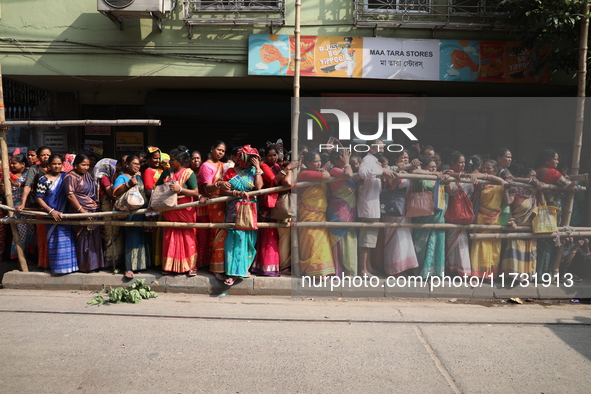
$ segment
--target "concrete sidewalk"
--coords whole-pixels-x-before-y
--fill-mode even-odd
[[[0,294],[1,347],[4,361],[0,374],[3,392],[10,393],[166,393],[402,393],[515,393],[524,394],[555,393],[588,393],[591,386],[591,304],[547,300],[518,305],[496,300],[372,299],[332,299],[242,295],[218,297],[199,294],[160,293],[158,297],[135,304],[87,305],[98,294],[88,291],[24,290],[1,289]]]
[[[223,284],[209,272],[201,271],[194,278],[183,275],[164,275],[152,269],[135,275],[135,279],[145,279],[146,284],[152,286],[155,291],[170,293],[217,294],[243,295],[348,298],[453,298],[476,299],[506,299],[510,298],[533,299],[558,299],[591,298],[591,281],[573,282],[570,288],[561,283],[558,287],[555,283],[546,287],[539,283],[535,287],[533,283],[526,287],[517,286],[512,288],[504,287],[497,283],[484,282],[477,286],[442,286],[435,281],[426,282],[422,285],[392,286],[393,282],[389,283],[383,278],[373,286],[342,286],[331,289],[330,279],[324,287],[302,287],[302,279],[288,276],[276,277],[267,277],[253,276],[242,280],[230,287]],[[91,273],[75,273],[64,275],[52,275],[46,272],[22,272],[17,269],[5,273],[2,282],[2,287],[8,289],[53,290],[98,290],[130,285],[133,282],[123,277],[122,273],[116,274],[106,271]]]

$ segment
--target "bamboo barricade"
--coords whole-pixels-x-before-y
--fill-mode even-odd
[[[0,66],[0,123],[3,123],[0,127],[0,146],[2,162],[2,171],[4,175],[3,179],[6,202],[10,208],[14,206],[10,181],[8,149],[7,142],[6,126],[5,117],[4,101],[3,90],[3,86],[1,78],[2,74]],[[17,226],[16,224],[11,224],[11,228],[21,270],[28,273],[28,269]],[[9,211],[7,216],[11,216],[15,213]]]
[[[160,210],[142,209],[131,212],[116,211],[106,212],[99,212],[83,214],[72,214],[64,213],[62,218],[66,220],[73,219],[84,219],[90,217],[124,217],[133,214],[143,214],[147,213],[181,209],[230,201],[237,197],[227,196],[207,200],[205,203],[195,202],[180,204],[175,207]],[[291,188],[281,186],[248,192],[249,196],[254,197],[261,195],[287,191]],[[437,176],[425,174],[397,174],[400,179],[419,179],[438,180]],[[310,182],[301,182],[293,184],[293,188],[298,188],[309,187],[322,182],[328,182],[326,183],[341,181],[341,179],[332,177],[326,181]],[[47,212],[23,210],[21,214],[47,217],[50,216]],[[459,179],[451,177],[446,180],[450,182],[472,183],[472,181],[467,179]],[[555,185],[544,185],[543,189],[554,190],[561,190]],[[0,209],[14,212],[14,208],[9,206],[0,204]],[[535,187],[529,184],[515,182],[515,186],[528,187]],[[495,184],[487,180],[477,180],[482,184]],[[587,190],[583,186],[582,190]],[[356,178],[359,175],[355,174]]]
[[[553,238],[560,237],[558,238],[571,237],[587,237],[591,236],[591,228],[586,228],[586,231],[568,231],[566,232],[562,231],[551,233],[498,233],[476,234],[469,234],[470,239],[474,240],[481,239],[534,239]]]
[[[443,230],[460,229],[471,231],[494,231],[503,233],[470,234],[471,239],[503,239],[552,238],[558,236],[563,237],[577,235],[586,236],[591,235],[591,228],[583,227],[579,228],[563,227],[559,228],[559,233],[553,234],[531,234],[531,226],[518,226],[515,230],[499,225],[483,225],[475,224],[463,225],[447,223],[391,223],[377,222],[373,223],[355,222],[295,222],[259,223],[259,228],[288,228],[292,227],[303,228],[319,227],[334,228],[399,228],[422,229],[426,228]],[[171,208],[154,211],[150,209],[142,209],[131,212],[122,211],[100,212],[80,214],[63,214],[63,220],[57,223],[52,219],[28,219],[2,218],[0,222],[14,226],[18,223],[77,225],[105,225],[123,227],[162,227],[185,228],[229,228],[234,227],[234,223],[193,223],[171,222],[132,222],[120,220],[108,220],[125,217],[131,214],[141,214],[186,208],[201,205],[206,205],[229,201],[237,198],[232,196],[225,196],[208,200],[204,203],[196,202],[181,204]],[[290,190],[288,187],[277,187],[248,192],[251,197]],[[438,179],[435,175],[421,174],[399,174],[400,178],[415,179]],[[41,217],[51,216],[45,212],[24,210],[23,214]],[[293,185],[293,188],[308,187],[320,182],[301,182]],[[0,204],[0,208],[14,213],[14,207]],[[322,182],[329,182],[340,181],[336,177]],[[549,189],[555,189],[556,185],[546,185]],[[532,185],[516,183],[525,187],[533,187]],[[88,220],[88,218],[103,218],[103,220]],[[459,182],[471,182],[471,180],[460,179]],[[456,181],[456,177],[447,179],[452,182]],[[485,180],[478,180],[482,183],[492,183]]]
[[[528,236],[531,226],[519,226],[515,229],[511,229],[506,226],[496,225],[480,225],[476,224],[464,225],[445,223],[397,223],[375,222],[370,223],[364,222],[258,222],[258,228],[312,228],[316,227],[333,228],[387,228],[432,229],[445,230],[460,229],[470,231],[482,231],[486,230],[507,231],[518,234],[522,238],[532,238]],[[70,225],[89,226],[143,227],[202,228],[233,228],[235,223],[196,223],[174,222],[131,221],[113,220],[65,220],[58,222],[48,219],[31,219],[1,218],[0,224],[25,223]],[[559,227],[559,232],[566,234],[591,234],[591,228],[585,227]],[[485,234],[476,234],[481,236],[495,235],[493,232]],[[505,236],[508,233],[500,233]]]
[[[46,121],[7,121],[3,123],[4,127],[20,127],[24,126],[37,127],[56,127],[79,126],[87,126],[91,125],[96,126],[160,126],[162,121],[149,119],[145,120],[141,119],[123,119],[121,120],[68,120]]]

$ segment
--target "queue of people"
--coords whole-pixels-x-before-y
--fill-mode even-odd
[[[568,191],[581,189],[576,182],[571,182],[566,174],[567,169],[559,167],[558,153],[550,149],[542,151],[534,168],[512,162],[512,153],[507,149],[500,149],[497,154],[486,157],[479,155],[467,156],[457,151],[440,156],[431,146],[420,147],[416,152],[406,150],[385,156],[383,141],[366,141],[370,151],[362,158],[342,149],[334,149],[331,153],[305,152],[302,159],[304,168],[297,181],[326,181],[331,176],[339,180],[327,184],[320,183],[298,191],[300,221],[415,223],[435,223],[502,225],[510,232],[520,225],[531,225],[537,216],[552,220],[555,226],[562,221],[561,205]],[[518,276],[519,282],[527,282],[536,274],[539,279],[544,274],[556,275],[557,269],[552,263],[556,247],[553,238],[531,239],[476,239],[471,242],[465,229],[409,228],[390,227],[380,230],[375,226],[362,224],[360,228],[299,228],[301,275],[419,275],[424,278],[450,276],[489,278],[493,280],[501,274]],[[562,268],[569,265],[576,254],[587,260],[591,256],[588,239],[567,239]],[[580,223],[581,192],[577,192],[571,226]],[[430,179],[403,179],[402,173],[433,175]],[[560,190],[543,189],[544,184],[557,185]],[[450,177],[463,179],[468,182],[450,182]],[[515,182],[531,184],[532,188],[519,186]],[[475,233],[492,232],[478,229]],[[477,180],[489,180],[483,185]]]
[[[273,276],[291,273],[291,269],[308,276],[417,275],[424,277],[451,275],[494,278],[501,273],[518,273],[523,281],[535,274],[553,273],[552,261],[555,245],[551,239],[518,239],[514,240],[478,239],[471,241],[464,229],[403,228],[391,227],[380,230],[370,223],[439,223],[504,225],[509,229],[531,224],[542,209],[551,212],[555,221],[561,224],[561,203],[565,193],[541,189],[543,184],[557,184],[562,191],[576,190],[577,184],[560,171],[558,155],[554,150],[541,151],[536,168],[513,163],[511,151],[504,149],[489,157],[467,156],[457,151],[447,155],[438,155],[434,148],[426,145],[415,152],[406,150],[384,156],[382,140],[368,141],[369,151],[363,158],[345,149],[336,149],[328,154],[304,150],[298,160],[287,161],[280,141],[258,150],[247,145],[229,150],[224,141],[215,142],[206,157],[181,145],[166,154],[156,147],[148,147],[147,152],[123,156],[117,160],[106,158],[97,161],[83,154],[59,156],[45,146],[26,155],[14,153],[9,162],[10,173],[2,185],[11,187],[17,213],[34,210],[46,211],[57,223],[49,225],[17,224],[20,239],[27,256],[56,275],[78,271],[90,272],[110,267],[124,267],[125,277],[132,279],[135,273],[151,267],[160,267],[163,274],[185,274],[192,276],[205,267],[228,286],[251,274]],[[236,219],[238,201],[249,199],[256,203],[258,222],[274,222],[272,212],[278,193],[249,198],[247,192],[278,186],[293,187],[292,167],[299,168],[298,182],[313,182],[294,190],[298,200],[298,221],[303,222],[361,222],[363,227],[299,227],[299,266],[291,267],[290,228],[263,228],[256,230],[225,228],[74,226],[59,224],[64,213],[111,212],[129,189],[138,190],[146,207],[156,187],[163,184],[176,194],[180,204],[227,196],[236,197],[231,201],[145,214],[131,214],[122,220],[134,222],[165,221],[181,223],[233,223]],[[588,239],[568,239],[564,257],[566,266],[578,255],[591,256]],[[404,179],[398,175],[406,173],[432,175],[431,179]],[[0,226],[0,249],[6,247],[7,226]],[[449,182],[450,177],[467,179],[469,183]],[[515,182],[530,183],[532,188],[516,186]],[[571,224],[579,220],[577,206]],[[16,259],[16,247],[12,245],[11,257]],[[479,184],[479,180],[489,180],[492,184]]]
[[[18,217],[28,217],[20,212],[39,210],[46,212],[57,222],[53,225],[17,224],[22,245],[29,260],[37,260],[38,265],[56,274],[65,274],[76,271],[91,272],[108,267],[124,267],[125,277],[132,279],[135,272],[160,265],[163,274],[179,274],[196,275],[198,269],[208,266],[218,279],[229,285],[253,272],[260,275],[277,276],[281,273],[289,273],[289,265],[280,260],[278,229],[245,230],[229,229],[200,229],[181,227],[166,227],[72,226],[60,224],[64,213],[80,213],[109,212],[117,209],[117,203],[130,189],[136,189],[145,204],[138,208],[146,208],[156,187],[165,183],[170,191],[177,194],[177,205],[198,201],[202,203],[211,198],[232,196],[240,198],[227,202],[145,214],[131,214],[122,220],[137,222],[161,220],[180,223],[219,223],[235,221],[237,200],[248,198],[247,192],[265,187],[291,186],[291,164],[282,160],[282,144],[269,144],[260,151],[247,145],[233,149],[230,160],[223,160],[228,152],[224,142],[217,141],[204,162],[199,151],[191,152],[182,145],[166,154],[156,147],[148,147],[148,153],[127,155],[117,160],[106,158],[91,163],[91,158],[84,154],[68,155],[69,162],[46,147],[39,148],[31,158],[32,164],[19,152],[11,156],[9,181]],[[270,216],[270,207],[265,205],[266,198],[262,198],[259,204],[258,221],[274,221]],[[2,242],[6,236],[7,226],[0,226]],[[12,244],[11,258],[16,258],[16,247]],[[71,170],[64,171],[66,162]],[[290,243],[282,241],[284,249]]]

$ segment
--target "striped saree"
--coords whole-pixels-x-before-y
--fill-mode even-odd
[[[537,239],[524,239],[522,240],[508,240],[505,248],[503,252],[502,267],[502,271],[506,273],[516,273],[532,275],[536,272],[537,246]],[[535,198],[531,189],[512,187],[509,192],[511,194],[517,194],[514,198],[514,202],[511,207],[512,209],[512,215],[517,225],[530,225],[535,215],[537,210]]]
[[[64,274],[78,271],[78,264],[74,239],[71,226],[63,225],[58,225],[56,221],[56,224],[48,225],[43,225],[46,229],[46,233],[48,249],[48,258],[51,271],[58,274]],[[43,199],[48,206],[60,212],[64,212],[66,207],[67,198],[63,187],[63,179],[66,174],[63,172],[52,182],[45,176],[41,177],[38,182],[36,197]]]
[[[315,228],[299,228],[300,263],[301,275],[316,276],[335,275],[335,264],[333,259],[328,230],[323,227],[317,227]],[[303,222],[326,222],[327,198],[327,186],[324,182],[307,188],[303,193],[299,195],[299,220]]]
[[[483,277],[488,277],[492,274],[493,279],[497,276],[500,263],[501,244],[501,240],[490,239],[473,240],[471,252],[472,276]],[[483,224],[494,225],[498,224],[504,192],[504,187],[499,185],[484,185],[481,190],[480,197],[480,204],[476,224]],[[480,233],[491,232],[488,230],[481,230]]]

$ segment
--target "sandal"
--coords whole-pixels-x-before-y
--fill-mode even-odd
[[[134,277],[134,272],[132,271],[126,271],[124,277],[128,279],[133,279]]]
[[[232,286],[235,282],[235,278],[233,277],[227,277],[224,282],[225,285]]]
[[[187,276],[189,277],[193,277],[197,275],[197,271],[196,269],[192,269],[188,271]]]
[[[220,281],[224,282],[227,278],[224,274],[220,273],[214,273],[215,278],[219,280]]]

